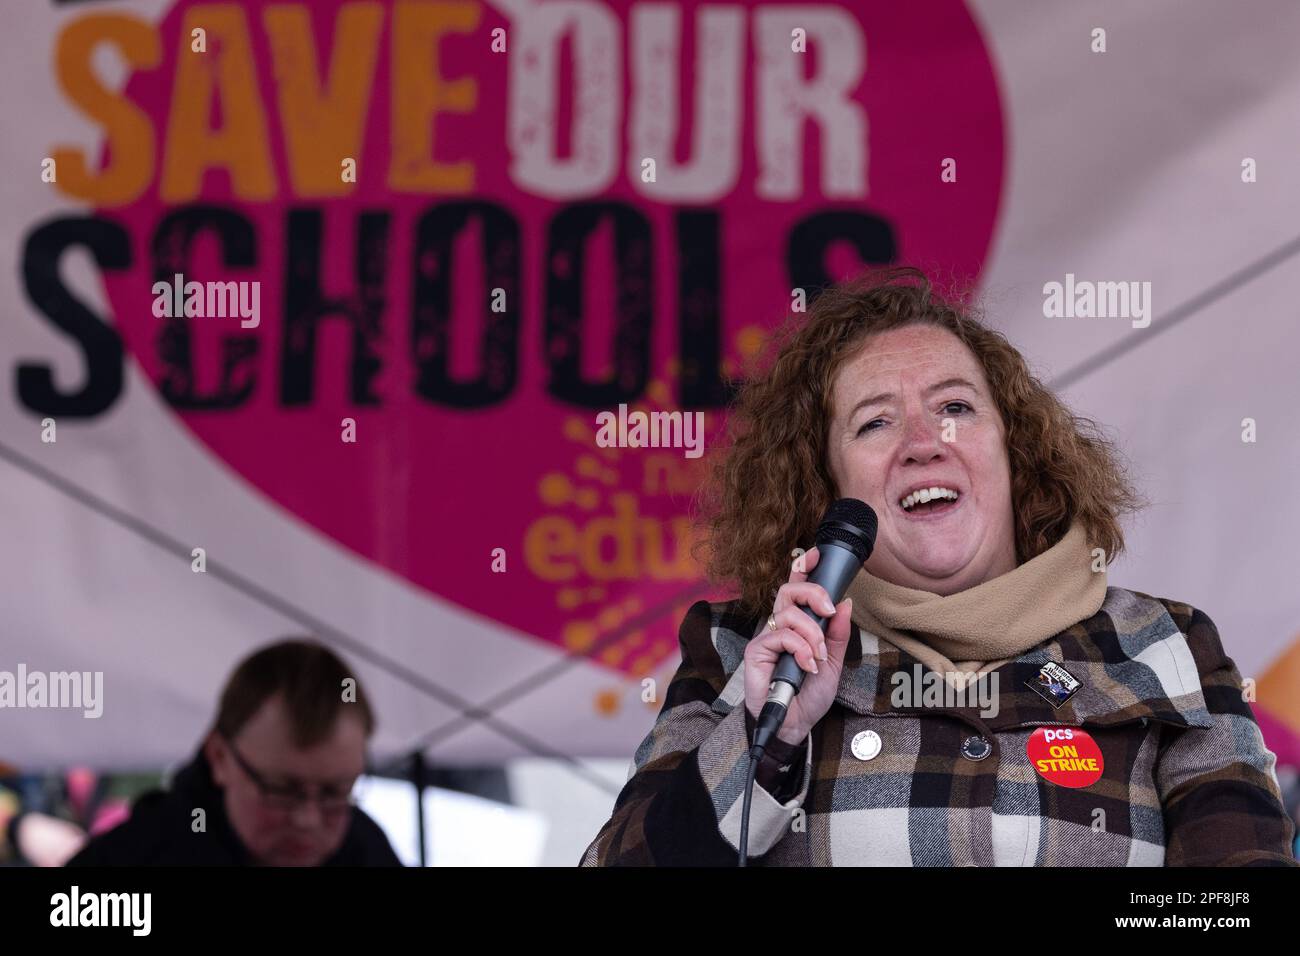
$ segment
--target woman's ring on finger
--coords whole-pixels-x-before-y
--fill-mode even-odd
[[[777,630],[778,628],[774,613],[770,614],[767,622],[768,630],[773,631]]]

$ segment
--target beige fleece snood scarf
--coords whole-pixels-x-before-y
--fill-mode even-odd
[[[929,668],[958,683],[996,668],[1068,627],[1095,614],[1103,603],[1107,587],[1106,573],[1092,571],[1093,557],[1082,526],[1077,521],[1057,544],[1009,572],[961,592],[945,596],[892,584],[861,570],[847,590],[853,601],[852,619],[859,627],[913,655]]]

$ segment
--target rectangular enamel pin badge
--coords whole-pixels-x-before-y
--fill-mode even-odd
[[[1037,692],[1055,708],[1059,708],[1075,694],[1080,686],[1080,682],[1071,675],[1062,665],[1050,661],[1042,665],[1037,676],[1026,681],[1026,685]]]

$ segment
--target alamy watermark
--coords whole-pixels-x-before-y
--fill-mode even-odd
[[[1129,318],[1133,328],[1146,328],[1151,323],[1151,281],[1076,281],[1073,273],[1067,273],[1064,283],[1053,281],[1043,285],[1044,300],[1043,315],[1048,318]]]
[[[154,316],[161,318],[199,317],[214,318],[239,317],[241,328],[256,328],[260,323],[260,281],[230,281],[186,282],[182,273],[175,273],[171,283],[164,281],[155,282],[152,288],[154,299],[152,310]]]
[[[980,675],[962,671],[940,673],[932,670],[923,670],[922,665],[914,664],[911,674],[905,670],[895,671],[890,680],[894,686],[890,698],[892,706],[900,708],[944,707],[949,708],[979,708],[980,716],[986,718],[996,717],[999,711],[998,695],[999,675],[995,671]]]
[[[79,886],[74,884],[67,893],[56,893],[51,898],[50,925],[54,927],[119,927],[130,928],[134,936],[149,936],[151,931],[151,912],[152,894],[148,892],[82,892]]]
[[[0,669],[0,709],[82,709],[84,718],[98,719],[103,713],[103,672],[60,671],[56,672],[28,671],[26,663],[18,663],[16,673]]]
[[[596,414],[596,442],[599,447],[653,447],[686,448],[685,458],[698,458],[703,454],[704,434],[704,415],[703,411],[689,412],[636,411],[629,414],[626,403],[619,405],[618,413],[604,411]]]

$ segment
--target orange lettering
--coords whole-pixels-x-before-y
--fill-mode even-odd
[[[297,194],[304,196],[337,196],[349,193],[356,185],[341,178],[341,162],[346,158],[360,159],[365,120],[372,90],[379,35],[383,24],[383,10],[379,3],[348,3],[341,9],[336,22],[328,82],[323,92],[318,81],[319,69],[308,11],[303,6],[277,5],[265,9],[264,22],[272,53],[281,121],[283,125],[290,178]]]
[[[188,8],[180,33],[177,71],[168,123],[166,151],[159,197],[170,203],[189,202],[199,195],[206,170],[222,167],[228,172],[234,196],[249,201],[272,199],[276,189],[263,107],[259,95],[244,11],[233,4],[207,4]],[[200,26],[208,33],[208,53],[191,52],[191,32]],[[213,99],[218,95],[224,122],[219,130],[209,126]]]
[[[92,67],[92,52],[102,43],[111,43],[132,70],[149,69],[158,65],[162,49],[155,28],[137,17],[119,14],[93,14],[71,21],[61,32],[57,41],[55,71],[59,84],[70,100],[104,127],[110,161],[104,169],[93,173],[81,150],[69,147],[55,147],[50,154],[56,165],[56,186],[69,196],[99,205],[121,205],[133,201],[146,189],[154,174],[154,129],[148,116],[128,99],[102,87]]]
[[[476,105],[477,85],[470,77],[447,82],[438,73],[437,42],[443,34],[454,31],[467,34],[479,23],[480,9],[479,3],[451,2],[427,3],[397,2],[392,28],[392,152],[388,182],[393,189],[416,192],[445,192],[469,193],[474,187],[474,166],[470,161],[448,164],[433,162],[434,118],[438,112],[472,113]]]

